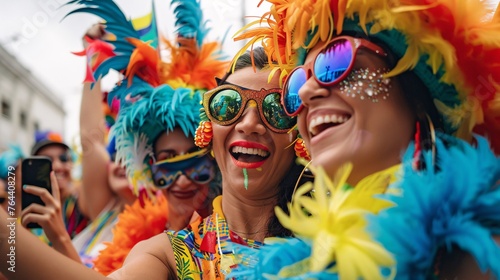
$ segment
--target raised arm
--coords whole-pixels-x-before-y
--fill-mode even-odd
[[[82,96],[80,118],[80,133],[82,148],[82,192],[86,206],[87,211],[90,219],[94,220],[109,202],[114,198],[114,194],[109,185],[108,174],[110,159],[109,155],[106,149],[105,138],[105,133],[106,129],[104,121],[104,114],[101,108],[102,93],[99,81],[97,81],[92,89],[89,82],[84,84]]]
[[[102,93],[99,79],[91,89],[91,82],[85,82],[83,87],[80,116],[80,133],[82,148],[82,193],[89,218],[93,221],[114,196],[108,180],[108,170],[110,159],[106,149],[105,134],[106,134],[105,119],[104,113],[102,109]],[[86,35],[92,38],[101,38],[104,31],[100,25],[96,24],[89,29]]]

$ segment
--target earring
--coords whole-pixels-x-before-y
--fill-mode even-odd
[[[195,145],[201,148],[204,148],[210,145],[213,135],[212,125],[210,121],[202,121],[196,130],[194,140],[195,141]]]
[[[421,118],[416,122],[415,145],[415,149],[413,157],[414,160],[413,165],[414,170],[421,170],[425,168],[425,163],[422,159],[422,151],[431,151],[432,155],[432,164],[435,165],[435,153],[436,155],[435,146],[435,131],[433,122],[429,115],[425,113],[425,118]]]
[[[297,138],[295,142],[294,149],[297,156],[297,157],[301,157],[308,161],[312,160],[311,159],[311,158],[302,138],[299,137],[301,136],[297,136]]]
[[[413,155],[413,169],[417,170],[421,169],[421,163],[420,159],[421,151],[421,136],[420,125],[420,121],[417,121],[416,124],[416,130],[414,138],[415,145],[415,149]]]

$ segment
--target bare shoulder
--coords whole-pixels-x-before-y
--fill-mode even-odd
[[[169,239],[166,233],[162,233],[147,240],[142,241],[135,245],[132,249],[124,262],[123,267],[108,276],[113,279],[176,279],[175,259]]]

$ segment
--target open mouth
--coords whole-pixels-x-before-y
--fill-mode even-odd
[[[230,152],[233,158],[238,161],[246,163],[254,163],[261,162],[268,158],[270,154],[268,151],[262,149],[254,148],[248,148],[239,146],[235,146],[231,148]]]
[[[309,131],[312,136],[315,136],[328,129],[332,127],[338,126],[344,123],[350,119],[352,115],[344,114],[330,114],[332,115],[320,116],[312,119],[309,125]]]

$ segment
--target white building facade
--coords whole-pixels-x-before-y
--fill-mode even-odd
[[[4,151],[12,143],[20,145],[25,153],[28,154],[34,142],[35,130],[51,130],[60,133],[64,136],[64,125],[65,113],[62,100],[60,100],[39,80],[32,75],[29,70],[22,65],[0,45],[0,152]]]

